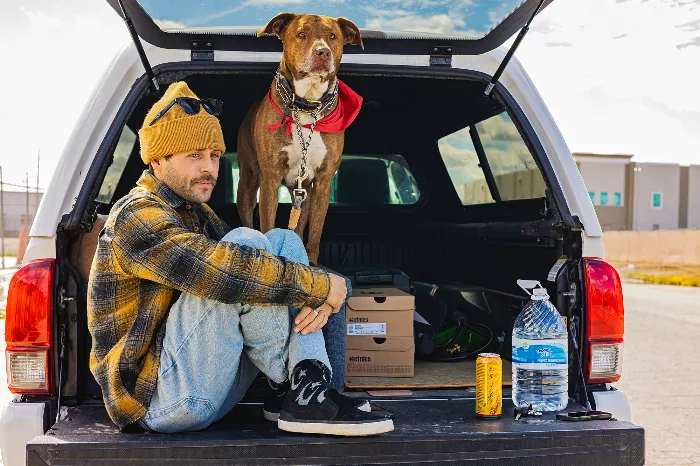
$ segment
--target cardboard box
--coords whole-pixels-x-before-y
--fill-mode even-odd
[[[413,338],[387,338],[354,336],[356,337],[348,337],[348,347],[346,351],[346,376],[407,377],[414,377],[414,356],[415,350]]]
[[[346,359],[346,376],[412,377],[414,373],[414,360],[413,317],[415,306],[415,297],[395,288],[386,287],[382,288],[355,288],[346,308],[346,340],[347,344]]]

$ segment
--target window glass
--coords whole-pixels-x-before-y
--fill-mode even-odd
[[[421,196],[418,185],[404,158],[397,154],[384,154],[380,155],[343,155],[339,168],[331,182],[331,192],[330,203],[337,204],[368,205],[408,205],[417,203]],[[240,178],[237,153],[225,153],[220,161],[231,169],[231,179],[223,179],[226,168],[221,166],[219,178],[211,204],[236,203],[238,185]],[[278,199],[280,203],[291,203],[291,197],[288,189],[284,186],[280,186]]]
[[[113,195],[131,154],[137,139],[137,135],[127,126],[124,126],[116,147],[114,153],[112,162],[108,169],[99,191],[96,201],[101,203],[108,204],[112,201]]]
[[[591,202],[594,203],[595,203],[595,193],[590,191],[588,192]]]
[[[661,208],[662,206],[662,193],[658,192],[654,192],[656,193],[652,193],[652,207],[655,208]]]
[[[603,206],[607,206],[608,204],[608,193],[606,192],[601,192],[600,195],[600,205]]]
[[[621,193],[617,192],[615,192],[613,196],[613,205],[616,206],[620,206],[622,205],[621,200]]]
[[[503,201],[541,198],[545,196],[545,183],[541,173],[533,157],[509,115],[505,112],[476,124],[476,130],[483,146],[486,159],[493,175],[498,194]],[[494,202],[470,134],[469,126],[438,140],[438,147],[452,182],[463,205],[483,204]]]

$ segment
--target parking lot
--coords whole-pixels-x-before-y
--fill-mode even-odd
[[[632,406],[633,422],[646,428],[646,456],[648,465],[677,465],[700,464],[700,406],[696,403],[700,396],[700,289],[656,285],[624,284],[626,311],[625,340],[623,376],[618,386],[626,392]],[[4,338],[0,358],[0,402],[3,406],[10,401],[10,393],[6,388],[4,346]],[[4,320],[0,320],[0,331],[4,335]]]
[[[700,288],[636,284],[624,284],[623,289],[625,297],[626,313],[623,376],[618,386],[626,392],[632,406],[633,422],[646,428],[646,457],[648,465],[677,465],[700,464],[700,406],[696,403],[700,396]]]

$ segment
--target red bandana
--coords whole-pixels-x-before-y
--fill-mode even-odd
[[[360,110],[363,98],[341,81],[338,79],[338,101],[335,109],[328,115],[317,122],[315,127],[315,131],[331,133],[335,133],[343,131],[354,121]],[[287,135],[291,135],[293,119],[290,115],[286,115],[283,122],[281,121],[266,128],[269,130],[276,130],[285,124]],[[281,117],[283,113],[273,100],[271,87],[268,94],[270,102],[277,114]],[[311,128],[311,124],[301,125],[307,129]]]

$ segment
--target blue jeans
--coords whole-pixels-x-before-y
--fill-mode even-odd
[[[293,319],[296,311],[285,306],[256,306],[244,304],[227,304],[183,293],[171,308],[167,319],[156,389],[146,415],[138,421],[142,427],[158,432],[177,432],[203,429],[225,416],[243,397],[260,370],[273,381],[280,383],[287,379],[289,372],[300,362],[307,359],[315,359],[325,364],[333,374],[333,384],[344,384],[345,346],[345,309],[331,316],[323,331],[302,335],[293,331]],[[228,233],[222,240],[256,248],[262,248],[275,255],[307,264],[308,259],[302,242],[296,234],[288,230],[273,230],[264,235],[254,229],[238,228]],[[324,333],[328,336],[329,343],[327,352]]]

